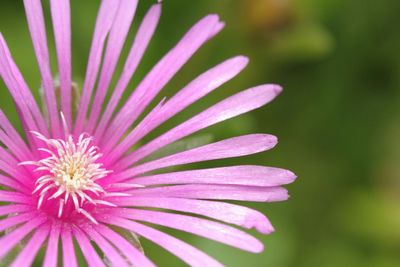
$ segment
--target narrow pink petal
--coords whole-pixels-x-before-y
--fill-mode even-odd
[[[74,245],[72,238],[71,231],[70,227],[67,225],[63,225],[61,232],[62,250],[63,267],[77,267],[77,260],[75,252]]]
[[[43,267],[56,267],[57,265],[58,253],[58,246],[61,227],[61,222],[59,221],[54,221],[51,227],[50,233],[48,241],[47,248],[44,260]]]
[[[78,112],[76,120],[75,130],[75,134],[78,135],[82,132],[86,119],[86,115],[92,94],[93,88],[96,81],[97,76],[99,69],[102,57],[103,50],[106,38],[110,30],[115,18],[116,12],[118,8],[120,1],[112,0],[105,0],[101,2],[101,6],[97,18],[92,43],[89,56],[85,80],[82,91],[82,95],[80,100]]]
[[[264,214],[252,209],[245,207],[233,204],[221,202],[203,200],[175,198],[153,197],[139,197],[135,196],[133,197],[122,197],[118,199],[113,199],[113,202],[119,206],[131,206],[138,207],[159,208],[191,213],[200,215],[225,222],[230,224],[234,224],[248,229],[255,228],[261,233],[266,234],[273,232],[274,228]]]
[[[23,225],[17,228],[11,232],[0,238],[0,258],[4,257],[16,244],[22,240],[25,236],[44,222],[47,220],[43,217],[42,217],[36,216],[38,217],[35,217],[31,220]]]
[[[72,95],[71,60],[71,29],[70,0],[51,0],[50,3],[54,34],[57,53],[59,76],[60,77],[61,109],[70,130],[72,126],[72,113],[71,108],[72,104],[71,99]]]
[[[112,94],[110,101],[108,101],[106,109],[101,119],[98,127],[95,134],[96,137],[102,136],[109,122],[113,113],[119,102],[119,101],[143,56],[154,33],[157,25],[159,21],[161,10],[161,4],[154,4],[149,10],[146,14],[140,25],[137,33],[134,40],[127,59],[124,66],[121,76],[116,85],[115,89]]]
[[[33,209],[32,206],[16,204],[13,204],[9,205],[4,205],[0,206],[0,216],[9,215],[9,214],[25,212]],[[1,228],[1,224],[0,226]]]
[[[212,143],[168,156],[133,167],[119,174],[117,179],[121,180],[139,175],[151,171],[171,166],[179,165],[197,162],[219,159],[236,157],[248,155],[261,152],[273,148],[277,143],[277,139],[275,136],[264,134],[250,134],[223,140],[218,142]]]
[[[213,168],[197,170],[192,170],[168,173],[146,176],[132,179],[130,182],[146,186],[152,185],[183,184],[227,184],[236,185],[259,186],[276,186],[290,183],[294,181],[296,177],[295,174],[287,170],[278,168],[261,166],[245,165],[237,166]]]
[[[117,12],[116,18],[112,26],[107,43],[107,46],[103,60],[101,73],[99,77],[98,85],[87,126],[86,131],[93,132],[94,128],[95,127],[99,116],[102,109],[102,105],[114,72],[127,35],[131,25],[136,9],[138,2],[137,0],[121,0],[121,3]]]
[[[26,169],[18,165],[19,162],[7,151],[2,147],[0,147],[0,170],[1,170],[8,174],[15,179],[28,186],[32,186],[33,185],[33,181],[30,173],[28,173]]]
[[[125,257],[127,257],[134,266],[141,267],[155,267],[154,263],[151,262],[146,256],[123,237],[104,225],[100,224],[94,227],[106,238],[115,246],[120,249],[121,253],[123,253]]]
[[[49,231],[49,225],[43,225],[36,230],[32,237],[24,247],[10,266],[11,267],[21,267],[25,266],[30,267],[35,257],[48,235]]]
[[[2,78],[13,98],[17,107],[20,111],[20,116],[23,122],[24,126],[27,126],[26,131],[34,130],[35,131],[40,131],[43,135],[48,135],[48,131],[43,117],[34,98],[33,97],[22,75],[12,58],[6,43],[1,33],[0,34],[0,74]]]
[[[197,50],[203,44],[212,36],[216,34],[215,28],[219,23],[219,18],[215,15],[209,15],[201,20],[189,30],[189,31],[181,40],[168,54],[164,56],[142,81],[118,113],[108,129],[110,129],[106,135],[104,140],[118,140],[138,117],[158,93]]]
[[[106,223],[120,227],[131,231],[157,244],[178,257],[189,265],[195,267],[205,267],[203,266],[211,267],[224,266],[203,252],[180,240],[167,234],[147,226],[128,220],[116,217],[111,216],[107,217],[97,218]]]
[[[24,184],[24,183],[6,176],[0,174],[0,185],[13,189],[21,193],[28,194],[32,192],[32,189],[28,188],[30,187]]]
[[[114,150],[109,157],[111,161],[115,158],[118,158],[144,136],[157,127],[187,107],[234,77],[247,65],[248,59],[242,56],[238,56],[223,62],[202,74],[190,83],[169,100],[155,113],[150,113],[131,132]],[[111,147],[111,144],[107,143],[107,147]],[[107,153],[106,147],[102,149]]]
[[[15,192],[6,191],[0,190],[0,202],[6,202],[24,204],[31,204],[32,200],[32,197],[27,195]]]
[[[154,188],[145,188],[132,191],[134,195],[139,197],[142,196],[149,197],[153,196],[162,197],[171,197],[195,199],[205,199],[228,200],[268,202],[273,202],[286,200],[288,197],[288,193],[286,189],[281,187],[255,187],[247,186],[225,185],[177,185],[175,186],[166,186]]]
[[[28,158],[32,158],[32,154],[30,150],[23,139],[22,139],[20,135],[15,129],[10,122],[1,109],[0,110],[0,126],[8,137],[12,140],[16,147],[18,147],[21,152],[21,156],[24,155],[24,159]]]
[[[0,160],[0,171],[4,172],[5,173],[17,181],[21,183],[30,187],[34,184],[32,180],[28,184],[29,179],[22,171],[22,170],[21,166],[20,168],[15,164],[11,164],[7,162],[7,159],[3,159],[5,160]],[[3,150],[2,152],[0,148],[0,157],[5,157],[9,156],[5,154]],[[6,181],[7,183],[7,179],[3,179]]]
[[[23,183],[27,178],[24,176],[20,177],[22,173],[20,172],[22,168],[17,168],[16,164],[12,162],[11,163],[7,160],[13,158],[9,155],[8,155],[6,151],[1,147],[0,148],[0,172],[5,173],[10,176],[19,181]]]
[[[5,163],[9,165],[9,166],[18,164],[20,162],[10,153],[12,152],[3,147],[1,145],[0,150],[0,160],[5,161]]]
[[[48,51],[45,24],[42,7],[40,0],[24,0],[25,11],[32,40],[36,56],[39,69],[41,74],[45,96],[47,109],[50,117],[51,126],[52,132],[55,137],[61,137],[61,127],[54,87],[49,58],[49,53]]]
[[[73,231],[74,235],[85,258],[89,266],[90,267],[105,267],[105,265],[91,244],[89,240],[84,233],[80,232],[82,231],[75,227],[74,226]]]
[[[36,148],[40,147],[41,141],[34,138],[34,136],[32,135],[27,122],[26,121],[22,111],[21,110],[19,106],[17,106],[15,107],[19,118],[20,118],[20,122],[24,131],[24,133],[27,139],[27,142],[30,148],[34,149],[33,152],[34,154],[38,154]],[[46,133],[48,136],[48,130],[46,125],[46,130],[42,133]]]
[[[134,163],[155,151],[169,144],[193,133],[209,126],[231,118],[253,110],[262,106],[274,99],[280,92],[281,88],[275,85],[263,85],[248,89],[232,96],[220,102],[181,124],[136,150],[129,156],[124,159],[126,165]]]
[[[115,208],[110,213],[126,218],[160,225],[184,231],[235,247],[244,250],[255,253],[260,253],[263,249],[263,245],[259,240],[244,232],[230,226],[216,222],[200,218],[185,215],[168,213],[164,212],[156,211],[132,209],[121,209]]]
[[[85,225],[83,230],[98,246],[103,252],[105,257],[109,260],[113,267],[114,266],[122,267],[125,266],[129,266],[128,261],[121,257],[121,256],[109,242],[105,239],[96,231],[91,228],[91,226]]]
[[[9,228],[25,222],[29,220],[34,217],[36,213],[34,212],[25,212],[27,213],[22,213],[9,217],[0,220],[0,232],[5,230]]]
[[[0,130],[0,142],[4,144],[9,150],[18,160],[23,161],[29,159],[29,155],[30,156],[32,156],[29,151],[30,150],[25,150],[17,144],[1,129]],[[32,157],[30,157],[31,160]]]

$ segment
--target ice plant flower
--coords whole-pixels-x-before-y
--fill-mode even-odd
[[[281,91],[281,86],[270,84],[256,86],[224,99],[146,143],[141,141],[144,137],[172,117],[234,77],[245,67],[248,61],[246,57],[238,56],[226,60],[200,75],[170,98],[163,100],[142,116],[162,89],[200,47],[219,32],[225,26],[216,15],[208,15],[195,24],[184,36],[149,72],[119,108],[119,103],[154,33],[160,17],[161,3],[154,4],[143,18],[115,87],[110,85],[137,6],[137,0],[102,0],[96,22],[81,97],[73,96],[71,61],[70,0],[49,0],[55,40],[58,72],[53,74],[50,64],[42,5],[40,0],[24,0],[26,15],[42,81],[43,101],[41,110],[12,58],[4,38],[0,34],[0,74],[14,101],[21,121],[23,136],[17,132],[4,113],[0,111],[0,193],[0,233],[0,258],[4,259],[16,247],[21,248],[11,260],[10,266],[30,266],[40,249],[44,249],[43,267],[57,266],[59,246],[64,266],[77,266],[75,240],[89,266],[154,266],[137,245],[125,235],[131,233],[154,242],[192,266],[222,266],[219,262],[192,246],[152,226],[159,225],[188,232],[254,253],[262,252],[263,244],[252,236],[234,226],[255,230],[264,234],[272,233],[273,228],[268,219],[260,212],[228,201],[245,201],[268,202],[287,200],[288,194],[282,186],[296,179],[292,172],[279,168],[251,165],[230,166],[172,172],[168,167],[213,160],[243,156],[269,150],[277,144],[276,137],[266,134],[248,134],[194,147],[159,157],[153,157],[161,149],[209,126],[261,107],[276,97]],[[108,103],[105,98],[112,88],[112,92]]]

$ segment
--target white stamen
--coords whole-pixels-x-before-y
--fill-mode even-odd
[[[86,210],[79,208],[81,209],[77,209],[78,212],[82,214],[90,220],[95,224],[99,224],[98,223]]]
[[[49,200],[59,198],[59,204],[58,217],[62,216],[64,207],[70,198],[76,211],[82,214],[94,223],[98,222],[85,210],[82,208],[86,201],[94,205],[100,204],[110,206],[116,206],[108,201],[93,199],[87,194],[91,192],[97,197],[106,193],[105,191],[96,181],[106,176],[112,172],[103,168],[101,163],[95,162],[102,156],[98,151],[96,146],[91,145],[92,138],[84,133],[80,135],[76,144],[73,137],[69,135],[66,140],[58,139],[49,139],[37,132],[31,132],[38,138],[48,145],[48,148],[38,148],[49,156],[38,161],[28,161],[20,162],[19,165],[31,165],[36,167],[33,171],[43,171],[47,173],[36,180],[35,184],[36,186],[32,194],[39,192],[38,209],[41,207],[45,199]],[[48,198],[48,192],[52,192]],[[55,188],[56,190],[48,191]]]
[[[59,204],[58,218],[60,218],[62,216],[64,204],[65,203],[64,199],[60,199]]]
[[[39,210],[43,202],[45,195],[41,195],[38,201],[37,209],[38,208]]]
[[[95,203],[109,206],[113,207],[117,207],[116,205],[110,202],[102,200],[94,200]]]
[[[69,134],[69,129],[64,115],[63,112],[60,112],[60,114],[64,130],[65,137],[66,136],[70,135]]]

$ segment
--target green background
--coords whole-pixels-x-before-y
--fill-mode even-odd
[[[144,75],[179,39],[192,24],[208,13],[218,13],[227,24],[223,32],[199,50],[159,96],[170,96],[189,81],[208,68],[229,57],[239,54],[248,55],[251,60],[247,68],[236,78],[197,103],[156,131],[155,135],[186,119],[221,99],[246,88],[268,82],[278,83],[284,86],[284,92],[272,103],[258,110],[202,131],[195,136],[211,136],[213,140],[246,133],[263,132],[278,135],[280,144],[271,151],[249,157],[198,165],[202,167],[238,163],[253,163],[287,168],[295,172],[299,178],[294,184],[288,186],[291,196],[288,202],[252,204],[248,205],[263,211],[271,219],[277,231],[268,237],[254,233],[265,245],[265,251],[257,256],[204,239],[174,231],[166,230],[211,254],[227,266],[316,267],[350,266],[355,267],[400,267],[400,82],[400,15],[400,1],[394,0],[235,0],[165,0],[160,24],[145,56],[129,88],[131,92]],[[39,75],[27,28],[22,1],[2,0],[0,6],[0,29],[7,41],[14,57],[32,90],[36,92],[40,84]],[[84,1],[72,0],[73,42],[73,77],[80,87],[84,77],[86,62],[99,1]],[[147,255],[160,266],[184,266],[180,261],[152,243],[142,241]],[[0,83],[1,107],[17,127],[18,120],[11,99],[3,83]],[[153,1],[141,1],[122,58],[126,56],[139,20]],[[52,62],[55,67],[55,58],[53,53]],[[47,20],[50,15],[46,7]]]

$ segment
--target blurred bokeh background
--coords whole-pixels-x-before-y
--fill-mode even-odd
[[[278,230],[270,236],[255,235],[265,244],[265,251],[257,256],[193,236],[166,230],[211,254],[228,266],[321,267],[349,266],[354,267],[400,267],[400,36],[400,1],[394,0],[217,0],[165,0],[160,24],[147,52],[130,86],[131,92],[144,75],[179,39],[192,24],[208,13],[218,13],[226,23],[225,29],[214,39],[201,48],[198,52],[163,91],[161,96],[169,96],[206,69],[231,56],[242,54],[250,57],[250,64],[239,76],[194,105],[157,131],[158,134],[228,95],[254,85],[271,82],[283,85],[285,90],[273,103],[251,113],[210,128],[195,135],[202,140],[207,139],[219,140],[225,137],[255,132],[271,133],[279,137],[280,144],[271,151],[253,156],[212,164],[254,163],[287,168],[294,171],[300,178],[289,187],[291,198],[285,203],[248,204],[266,213]],[[32,90],[37,91],[40,81],[24,15],[22,1],[2,0],[0,10],[0,29],[8,42],[12,53]],[[84,78],[87,57],[99,1],[72,1],[74,79],[80,87]],[[161,266],[184,266],[181,262],[160,248],[143,240],[143,246],[149,257]],[[18,119],[10,97],[3,83],[0,83],[1,106],[17,126]],[[142,0],[122,58],[126,55],[139,21],[153,1]],[[211,164],[198,164],[203,167]]]

